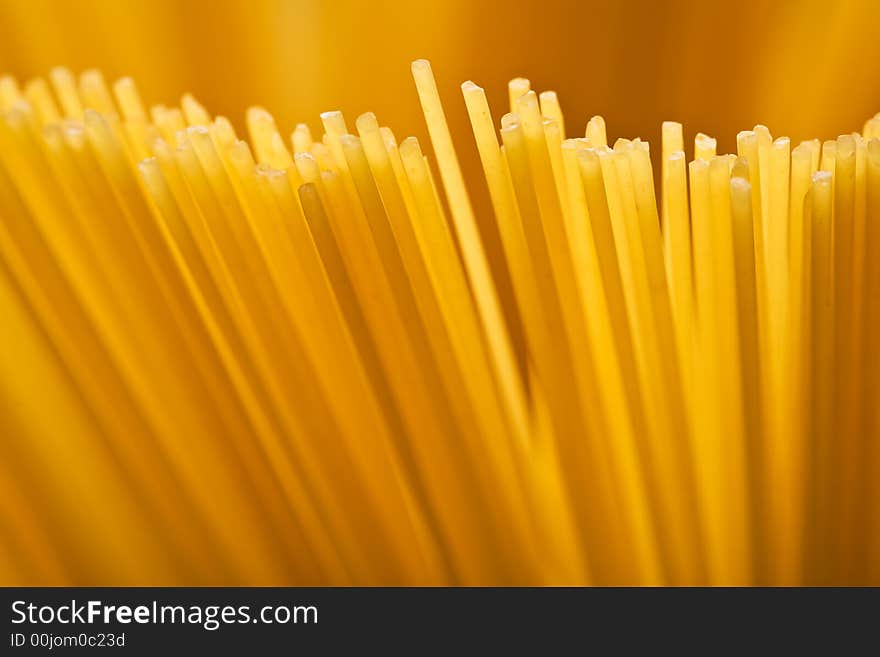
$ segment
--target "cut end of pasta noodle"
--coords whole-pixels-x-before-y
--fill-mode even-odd
[[[687,145],[680,122],[663,122],[661,144],[609,136],[604,118],[563,116],[564,98],[517,77],[507,85],[507,106],[490,109],[484,90],[471,80],[460,85],[473,137],[483,176],[478,182],[464,176],[429,61],[416,60],[411,69],[430,142],[397,138],[372,111],[356,117],[352,133],[341,111],[323,112],[319,123],[280,127],[266,108],[245,110],[246,137],[188,93],[178,106],[145,106],[131,77],[108,85],[99,71],[51,70],[47,81],[0,78],[0,334],[6,355],[0,362],[0,428],[11,454],[0,466],[0,519],[23,548],[0,555],[0,572],[6,584],[621,585],[880,584],[880,113],[856,133],[794,145],[760,125],[736,135],[737,153],[722,154],[714,137],[700,133]],[[490,215],[470,202],[474,188],[489,189]]]

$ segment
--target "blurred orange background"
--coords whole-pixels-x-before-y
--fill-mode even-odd
[[[829,138],[861,128],[863,121],[880,109],[880,3],[854,0],[836,2],[748,0],[732,3],[673,1],[578,2],[553,0],[332,1],[304,0],[154,0],[147,2],[96,0],[0,0],[0,70],[24,80],[62,64],[77,72],[96,66],[110,79],[129,74],[136,79],[146,103],[173,102],[189,90],[214,113],[226,115],[241,128],[245,107],[260,103],[272,112],[284,134],[302,120],[317,128],[319,111],[341,108],[351,123],[358,113],[371,110],[401,138],[409,134],[426,136],[408,62],[420,56],[431,59],[467,171],[476,172],[459,84],[469,78],[486,88],[497,120],[506,108],[506,80],[519,75],[531,78],[535,90],[555,89],[560,95],[570,135],[581,132],[591,114],[605,116],[610,138],[640,136],[656,143],[663,119],[684,122],[686,139],[701,130],[718,138],[720,152],[734,149],[736,132],[760,122],[795,141],[816,136]]]

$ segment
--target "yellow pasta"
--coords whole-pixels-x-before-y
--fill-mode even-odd
[[[0,468],[0,531],[17,539],[0,556],[2,584],[637,585],[880,584],[880,115],[865,122],[862,132],[792,145],[760,125],[736,135],[736,155],[719,153],[717,140],[698,132],[688,161],[682,124],[665,121],[658,149],[637,138],[609,141],[604,118],[590,117],[583,136],[568,138],[560,97],[516,77],[495,122],[485,91],[470,80],[460,87],[485,181],[470,181],[463,173],[429,62],[418,59],[411,67],[429,141],[398,139],[369,111],[349,123],[340,111],[324,112],[317,123],[283,126],[259,106],[243,114],[249,140],[187,93],[178,105],[145,106],[132,78],[108,84],[99,71],[52,70],[46,80],[0,77],[0,332],[0,429],[7,447]],[[492,214],[477,213],[470,194],[486,182]]]

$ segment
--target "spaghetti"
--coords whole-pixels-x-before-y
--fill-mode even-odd
[[[0,79],[0,341],[0,424],[6,456],[0,464],[0,526],[11,541],[0,557],[2,582],[22,584],[880,584],[880,113],[855,134],[795,145],[760,126],[737,135],[737,154],[718,154],[715,138],[699,133],[688,162],[681,124],[664,122],[656,180],[648,144],[638,139],[609,142],[603,117],[590,118],[583,137],[568,138],[559,98],[519,77],[508,84],[509,110],[496,125],[482,88],[466,81],[462,91],[491,203],[498,249],[484,243],[428,61],[411,66],[440,177],[414,137],[400,141],[369,112],[357,118],[352,131],[340,111],[322,114],[322,135],[299,123],[286,139],[266,109],[248,109],[246,142],[225,117],[214,117],[189,94],[178,107],[145,106],[130,78],[108,86],[99,72],[51,71],[49,82]],[[509,273],[512,309],[499,297],[498,271]]]

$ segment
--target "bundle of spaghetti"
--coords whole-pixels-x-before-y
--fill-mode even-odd
[[[559,99],[518,77],[509,84],[509,112],[493,119],[483,88],[465,81],[462,91],[493,212],[486,218],[474,212],[430,66],[422,59],[411,66],[434,156],[431,163],[414,137],[400,141],[369,112],[350,128],[340,111],[321,114],[321,136],[299,123],[288,140],[262,107],[246,111],[247,142],[224,116],[212,116],[189,94],[176,106],[144,106],[130,78],[108,86],[99,72],[52,71],[48,81],[0,78],[0,341],[0,430],[3,436],[0,573],[4,584],[685,584],[880,584],[880,113],[858,133],[793,146],[761,125],[737,134],[737,154],[716,154],[716,139],[700,133],[686,150],[680,123],[664,122],[656,176],[647,142],[620,138],[610,147],[603,117],[591,117],[582,136],[568,139]]]

